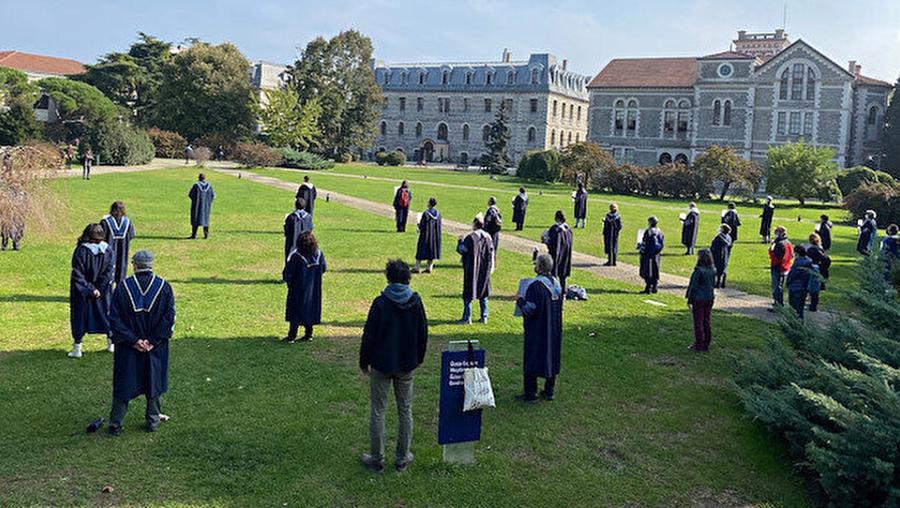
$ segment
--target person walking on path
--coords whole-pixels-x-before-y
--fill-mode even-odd
[[[560,371],[561,359],[563,305],[564,293],[559,281],[552,275],[553,259],[549,254],[541,254],[535,259],[534,270],[537,276],[529,285],[523,297],[518,298],[516,304],[523,317],[524,336],[523,357],[524,391],[517,399],[528,402],[536,401],[538,397],[537,388],[539,378],[545,378],[544,388],[539,395],[546,400],[554,400],[556,379]]]
[[[188,144],[184,149],[184,151],[185,165],[189,164],[190,160],[194,158],[194,150],[191,144]]]
[[[314,185],[310,181],[310,177],[306,174],[303,179],[303,183],[300,185],[296,194],[296,198],[303,199],[305,204],[304,209],[306,212],[312,216],[314,212],[315,202],[317,198],[317,191]]]
[[[395,220],[397,232],[405,232],[412,197],[407,180],[403,180],[400,186],[396,189],[393,201],[393,206],[395,210]]]
[[[411,449],[413,422],[412,408],[413,396],[413,372],[425,359],[428,336],[428,321],[422,300],[409,286],[411,275],[409,266],[399,259],[388,261],[385,271],[387,286],[371,305],[364,327],[359,355],[359,368],[363,375],[368,377],[370,386],[369,451],[361,456],[361,462],[366,468],[379,473],[384,471],[384,421],[389,391],[393,386],[398,412],[398,429],[395,459],[395,467],[398,472],[406,471],[414,459]]]
[[[604,251],[608,259],[604,266],[616,266],[619,240],[619,235],[622,228],[621,218],[618,212],[618,207],[616,203],[609,204],[609,213],[604,217],[603,224]]]
[[[692,273],[686,293],[687,306],[691,309],[693,319],[694,343],[688,348],[695,352],[708,352],[712,337],[711,314],[714,303],[716,282],[716,271],[713,266],[714,262],[712,252],[707,249],[700,249],[697,258],[697,263]]]
[[[782,307],[784,303],[783,294],[783,288],[786,276],[790,270],[794,254],[794,250],[793,246],[787,237],[787,231],[785,227],[780,226],[775,229],[775,239],[769,248],[770,266],[771,284],[773,299],[773,310]]]

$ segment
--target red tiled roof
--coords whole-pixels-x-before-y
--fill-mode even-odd
[[[753,56],[738,52],[729,50],[714,54],[702,57],[702,59],[727,59],[731,60],[742,59],[751,60],[755,58]]]
[[[84,72],[84,66],[79,62],[69,59],[30,54],[17,51],[0,51],[0,67],[6,67],[37,74],[62,75],[80,74]]]
[[[865,76],[860,74],[856,76],[856,81],[861,84],[866,85],[876,86],[893,87],[893,85],[887,82],[883,81],[873,78]]]
[[[668,88],[693,86],[697,80],[698,68],[697,58],[650,58],[628,59],[613,59],[595,76],[587,88],[620,88],[642,87],[646,88],[661,87]]]

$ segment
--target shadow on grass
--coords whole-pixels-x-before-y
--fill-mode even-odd
[[[220,233],[226,234],[236,234],[259,235],[272,235],[283,236],[283,231],[277,230],[221,230]]]
[[[141,234],[136,237],[140,239],[155,240],[191,240],[189,235],[182,236],[162,235],[151,235]]]
[[[209,278],[195,277],[196,278],[168,280],[170,283],[189,284],[211,284],[234,285],[278,285],[283,284],[283,281],[279,279],[231,279],[208,277]]]
[[[6,295],[0,296],[0,302],[38,302],[61,303],[69,303],[69,297],[61,295],[41,295],[19,294],[14,294],[12,295]]]

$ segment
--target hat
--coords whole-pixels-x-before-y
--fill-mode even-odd
[[[132,258],[132,262],[134,265],[146,268],[152,268],[154,259],[154,256],[152,252],[147,250],[141,250],[136,252]]]

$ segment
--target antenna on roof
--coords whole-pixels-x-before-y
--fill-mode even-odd
[[[788,6],[788,2],[789,1],[785,0],[783,4],[783,12],[782,29],[786,30],[787,29],[786,25],[787,15]]]

